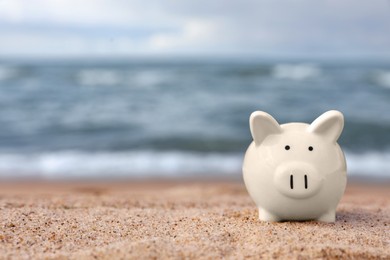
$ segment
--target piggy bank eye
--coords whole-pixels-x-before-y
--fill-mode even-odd
[[[288,146],[287,144],[285,147],[285,150],[289,150],[290,148],[289,144]]]
[[[308,149],[309,151],[313,151],[314,148],[311,146],[309,146]]]

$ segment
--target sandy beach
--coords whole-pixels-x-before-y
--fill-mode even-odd
[[[256,208],[240,181],[223,182],[219,181],[198,182],[182,181],[164,182],[81,183],[1,183],[0,188],[0,259],[85,259],[200,258],[253,258],[312,259],[321,258],[390,259],[390,192],[389,183],[369,184],[349,183],[345,194],[337,210],[337,221],[333,224],[314,222],[297,222],[267,223],[259,221]]]

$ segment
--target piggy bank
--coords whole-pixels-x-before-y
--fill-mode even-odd
[[[246,152],[243,164],[243,177],[247,190],[259,209],[259,219],[263,221],[293,221],[316,220],[324,222],[335,222],[336,208],[344,192],[346,185],[346,163],[344,155],[337,141],[343,129],[344,121],[342,113],[332,110],[321,115],[310,124],[302,123],[288,123],[280,125],[272,116],[264,112],[256,111],[250,115],[250,129],[253,140]]]

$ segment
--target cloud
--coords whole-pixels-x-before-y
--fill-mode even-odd
[[[204,48],[208,48],[215,45],[219,42],[215,36],[218,35],[219,31],[218,24],[211,21],[203,20],[191,20],[184,23],[180,31],[176,32],[157,33],[157,34],[151,36],[148,42],[151,49],[156,50],[166,49],[167,50],[172,50],[186,48],[190,49],[200,47]]]
[[[144,51],[140,42],[136,41],[129,37],[117,37],[113,39],[98,37],[91,38],[87,36],[83,37],[77,34],[58,34],[54,36],[43,33],[22,33],[24,34],[16,33],[1,36],[0,50],[5,54],[4,56],[35,56],[33,57],[46,56],[62,57],[75,56],[83,57],[88,56],[110,56],[131,55],[138,52],[141,53]]]
[[[237,53],[270,54],[293,54],[314,55],[318,54],[345,55],[390,55],[390,6],[386,0],[361,1],[347,0],[343,1],[329,0],[316,1],[304,0],[291,1],[277,0],[208,1],[204,0],[192,1],[91,0],[76,1],[72,0],[0,0],[0,55],[60,55],[64,54],[85,55],[173,54],[178,53],[192,54],[201,53],[211,54],[216,53],[226,54]]]
[[[169,13],[166,13],[161,7],[158,1],[153,0],[149,1],[131,0],[127,1],[123,0],[85,0],[81,1],[71,0],[0,0],[0,21],[16,23],[49,23],[63,25],[96,26],[124,26],[129,25],[146,27],[157,23],[161,26],[172,23]]]

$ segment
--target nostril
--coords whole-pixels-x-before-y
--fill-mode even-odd
[[[294,185],[293,184],[293,175],[290,175],[290,187],[292,190]]]
[[[306,190],[308,187],[308,182],[307,175],[304,175],[305,187]]]

